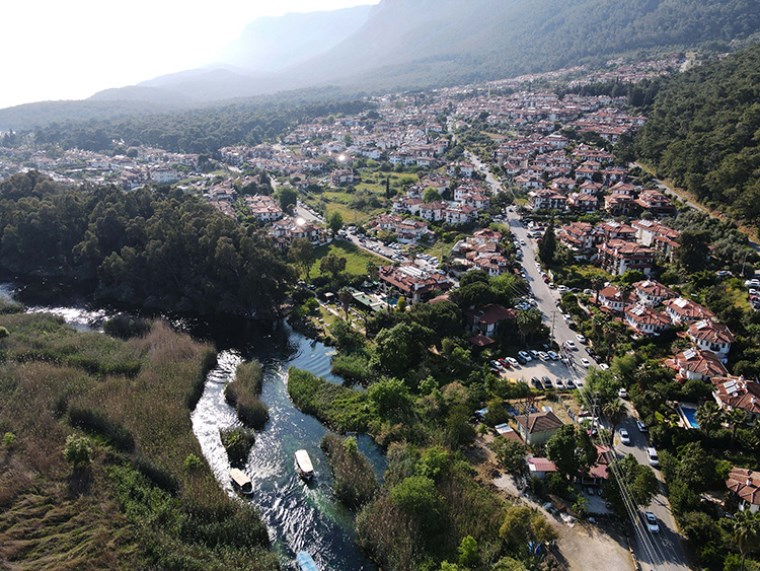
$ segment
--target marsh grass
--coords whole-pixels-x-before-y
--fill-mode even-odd
[[[18,569],[62,570],[117,569],[208,569],[251,568],[267,571],[278,569],[276,558],[269,550],[266,529],[254,508],[233,501],[223,492],[205,462],[188,470],[184,463],[189,454],[203,456],[192,429],[188,404],[192,403],[215,356],[212,348],[177,333],[161,322],[154,323],[146,335],[124,341],[102,335],[76,333],[54,317],[42,314],[0,314],[0,326],[8,328],[10,335],[0,341],[0,431],[16,434],[13,450],[0,454],[0,560]],[[84,429],[95,441],[89,488],[72,494],[72,471],[61,454],[67,436]]]
[[[343,386],[331,383],[307,371],[290,367],[288,381],[288,391],[296,406],[305,413],[313,415],[334,430],[340,432],[357,431],[366,432],[371,415],[367,401],[366,394]]]

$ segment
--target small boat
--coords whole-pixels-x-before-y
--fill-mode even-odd
[[[296,561],[299,571],[320,571],[310,554],[304,551],[301,551],[297,553]]]
[[[234,468],[229,471],[230,478],[233,484],[242,494],[249,495],[253,493],[253,488],[251,479],[241,469]]]
[[[313,477],[314,471],[312,463],[307,451],[303,449],[295,451],[295,467],[301,477],[305,480],[309,480]]]

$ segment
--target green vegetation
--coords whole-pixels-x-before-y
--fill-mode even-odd
[[[287,287],[294,277],[290,267],[279,257],[267,236],[243,228],[207,204],[177,191],[162,193],[143,189],[127,194],[115,188],[68,190],[57,189],[53,182],[33,171],[0,182],[0,266],[19,273],[67,276],[97,280],[97,294],[105,298],[155,309],[264,316],[273,314],[284,299]]]
[[[346,387],[331,383],[307,371],[291,368],[289,372],[288,383],[288,392],[296,405],[304,412],[315,416],[329,427],[340,432],[355,431],[366,431],[369,415],[366,400],[366,393],[361,393]]]
[[[656,98],[649,120],[636,138],[635,150],[644,160],[656,165],[658,173],[669,178],[677,185],[685,188],[706,204],[756,228],[760,205],[760,180],[757,173],[760,166],[760,148],[757,133],[760,126],[760,47],[754,46],[734,55],[692,69],[668,82]]]
[[[320,446],[325,452],[330,462],[334,477],[333,491],[337,498],[349,508],[358,508],[371,501],[377,490],[377,484],[372,468],[367,459],[357,448],[356,439],[352,437],[344,439],[328,433],[323,439]]]
[[[274,571],[279,565],[268,547],[267,530],[252,507],[229,500],[203,461],[187,462],[190,457],[203,457],[192,430],[188,405],[213,361],[213,349],[174,332],[164,323],[154,323],[146,335],[122,341],[98,335],[77,333],[47,314],[0,315],[0,325],[11,333],[0,341],[4,361],[0,371],[0,433],[15,435],[5,439],[0,464],[0,559],[16,568],[49,571],[156,568],[184,570],[246,568]],[[134,364],[127,368],[113,366],[125,360]]]
[[[255,432],[250,429],[239,427],[226,430],[220,430],[220,436],[224,447],[227,452],[231,465],[235,467],[243,467],[246,463],[251,449],[255,443]]]
[[[300,121],[340,112],[357,114],[368,107],[365,102],[347,101],[341,93],[333,91],[333,102],[324,102],[325,90],[312,92],[292,92],[292,98],[279,93],[276,97],[255,99],[230,105],[209,106],[187,111],[172,111],[165,105],[150,105],[147,112],[145,103],[89,101],[67,102],[50,102],[21,106],[0,111],[0,122],[5,128],[22,129],[34,129],[34,141],[40,145],[60,145],[65,148],[78,148],[95,151],[126,152],[127,148],[120,141],[129,141],[131,145],[140,144],[178,152],[214,154],[221,147],[243,143],[255,145],[276,137]]]
[[[235,379],[226,385],[224,393],[226,402],[236,410],[237,417],[245,426],[259,430],[263,428],[269,418],[267,406],[258,399],[262,387],[263,371],[261,365],[256,361],[240,364],[236,370]]]
[[[359,248],[351,242],[342,240],[336,240],[327,245],[315,248],[315,259],[320,260],[331,254],[346,260],[346,265],[343,271],[350,276],[367,276],[367,265],[371,262],[379,265],[385,263],[382,259],[366,251]],[[330,270],[326,271],[320,268],[319,276],[331,276]]]

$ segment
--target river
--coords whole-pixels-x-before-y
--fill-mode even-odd
[[[208,375],[204,392],[192,415],[193,428],[205,457],[220,483],[230,494],[234,495],[228,479],[229,462],[220,441],[219,430],[238,424],[234,412],[224,401],[223,388],[233,377],[238,363],[257,358],[265,368],[261,400],[269,407],[270,419],[264,429],[258,433],[245,470],[252,479],[255,491],[250,500],[259,510],[267,526],[275,548],[287,570],[298,550],[309,551],[323,571],[375,571],[376,567],[355,544],[353,513],[338,504],[333,495],[331,471],[319,444],[327,429],[313,417],[302,413],[294,406],[287,393],[287,371],[290,366],[306,369],[337,384],[343,381],[330,373],[331,348],[312,341],[281,323],[267,331],[242,321],[211,322],[185,319],[170,319],[174,326],[200,339],[214,342],[219,352],[218,365]],[[13,298],[27,305],[29,311],[48,311],[62,317],[77,330],[100,330],[103,320],[115,312],[112,308],[97,307],[76,292],[56,284],[27,284],[20,287],[17,282],[2,282],[0,286],[0,297]],[[366,454],[380,480],[385,468],[385,458],[379,447],[366,435],[359,435],[357,439],[360,450]],[[307,484],[298,477],[294,469],[294,451],[304,447],[311,457],[316,473],[313,482]]]

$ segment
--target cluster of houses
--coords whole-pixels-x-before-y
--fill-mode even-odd
[[[455,274],[461,274],[473,269],[485,271],[491,277],[497,276],[509,271],[510,261],[505,255],[502,248],[503,236],[500,232],[486,228],[477,231],[456,243],[452,249],[449,264],[449,271]]]
[[[37,170],[60,182],[76,184],[85,181],[101,184],[113,184],[126,190],[134,190],[144,186],[173,184],[190,175],[200,176],[198,169],[198,155],[189,153],[175,153],[147,146],[130,147],[127,153],[113,155],[74,148],[57,150],[54,154],[29,144],[24,144],[17,147],[9,148],[0,147],[0,175],[7,176],[30,169]]]
[[[559,228],[556,234],[557,238],[573,255],[576,260],[582,262],[596,263],[610,274],[619,275],[629,270],[637,270],[649,276],[658,257],[670,262],[679,246],[680,232],[655,220],[633,220],[630,225],[612,220],[593,225],[586,222],[573,222]]]

